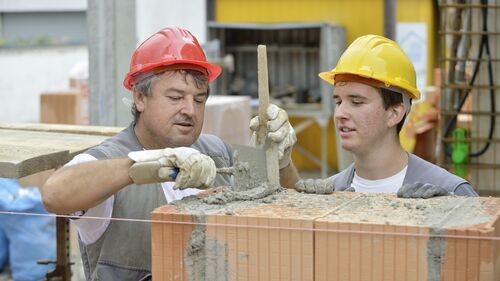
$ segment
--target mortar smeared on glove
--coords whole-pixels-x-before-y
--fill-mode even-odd
[[[412,184],[404,184],[397,192],[397,196],[401,198],[417,198],[426,199],[439,196],[446,196],[452,194],[444,188],[433,184],[416,182]]]

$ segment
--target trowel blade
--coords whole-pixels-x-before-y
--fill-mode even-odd
[[[235,172],[234,170],[234,190],[247,190],[258,186],[262,183],[267,181],[266,153],[263,149],[249,146],[239,145],[233,144],[233,155]]]

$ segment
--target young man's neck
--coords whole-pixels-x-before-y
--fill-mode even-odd
[[[408,162],[408,155],[398,142],[393,144],[373,149],[363,154],[355,154],[354,159],[355,167],[357,175],[365,179],[374,180],[383,179],[395,175],[407,166]]]

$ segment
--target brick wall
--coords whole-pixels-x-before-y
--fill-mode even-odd
[[[442,197],[426,200],[397,198],[393,195],[345,193],[324,196],[282,192],[262,200],[229,203],[225,205],[211,205],[202,203],[199,199],[184,200],[177,204],[160,207],[153,212],[152,237],[153,279],[159,280],[382,280],[500,280],[500,251],[497,240],[490,239],[499,236],[498,214],[500,210],[500,198],[488,198]]]

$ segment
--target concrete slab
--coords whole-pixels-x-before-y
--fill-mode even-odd
[[[51,132],[51,129],[58,130],[62,130],[61,127],[47,126],[37,126],[32,130],[28,127],[14,129],[0,129],[0,177],[14,178],[18,178],[37,173],[42,171],[59,167],[71,159],[75,155],[84,151],[89,148],[98,144],[109,137],[110,131],[106,134],[100,133],[96,133],[99,135],[92,135],[93,129],[82,130],[74,128],[79,133],[67,133]],[[64,130],[71,131],[68,126]]]
[[[80,134],[104,136],[113,136],[119,132],[124,129],[124,127],[104,126],[96,126],[78,125],[56,124],[27,123],[16,123],[0,122],[0,129],[22,130],[29,131],[36,131],[56,133],[63,133]]]

